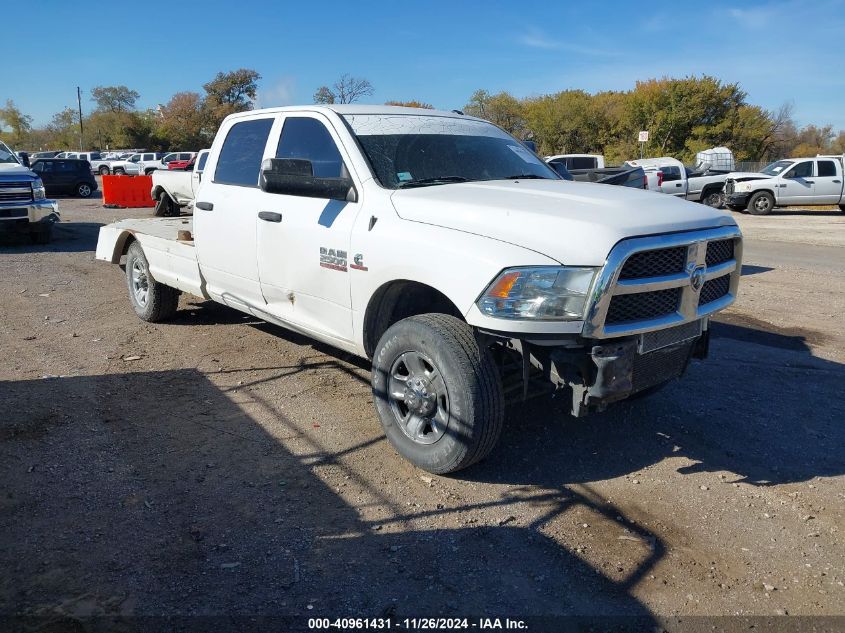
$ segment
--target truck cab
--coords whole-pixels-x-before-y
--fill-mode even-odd
[[[747,211],[754,215],[767,215],[777,206],[808,206],[837,205],[845,213],[843,166],[843,156],[819,156],[810,158],[792,158],[775,161],[757,173],[732,173],[728,175],[725,188],[727,207],[736,211]]]

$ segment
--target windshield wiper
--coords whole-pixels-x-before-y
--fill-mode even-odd
[[[441,176],[443,177],[427,178],[418,180],[408,181],[400,183],[397,188],[404,188],[418,186],[422,186],[434,184],[441,184],[454,183],[467,182],[468,178],[457,176]]]

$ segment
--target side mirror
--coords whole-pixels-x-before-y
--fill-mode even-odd
[[[31,165],[30,160],[28,154],[24,153],[22,153],[21,158],[24,167],[30,167]]]
[[[357,193],[351,179],[347,177],[325,178],[313,176],[313,166],[311,161],[300,159],[290,159],[268,158],[262,162],[259,186],[263,191],[270,193],[353,202],[357,202]]]
[[[524,146],[534,153],[537,154],[537,147],[536,143],[532,140],[523,140],[522,142]]]

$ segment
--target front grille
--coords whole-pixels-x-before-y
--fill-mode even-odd
[[[670,347],[644,354],[635,355],[632,374],[633,392],[638,392],[678,377],[683,373],[689,359],[694,340],[680,345]]]
[[[726,239],[711,242],[707,244],[706,259],[706,266],[710,267],[716,265],[721,264],[734,259],[734,239]]]
[[[707,281],[703,286],[700,292],[698,305],[700,306],[714,301],[728,294],[730,286],[730,274],[718,278]]]
[[[33,199],[32,188],[30,182],[26,181],[0,181],[0,203],[12,202],[25,203],[30,203]]]
[[[630,256],[626,261],[620,274],[620,279],[631,279],[653,277],[675,274],[683,271],[686,261],[686,246],[638,252]]]
[[[652,319],[674,313],[678,309],[682,288],[670,288],[657,291],[614,296],[611,300],[606,319],[606,324],[613,324],[631,321],[636,321]]]
[[[724,189],[726,194],[733,194],[735,189],[735,182],[732,180],[727,180],[725,184]]]

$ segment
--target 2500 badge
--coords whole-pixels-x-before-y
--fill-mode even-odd
[[[344,250],[329,249],[324,247],[320,247],[320,266],[326,268],[343,272],[347,272],[347,252]]]

